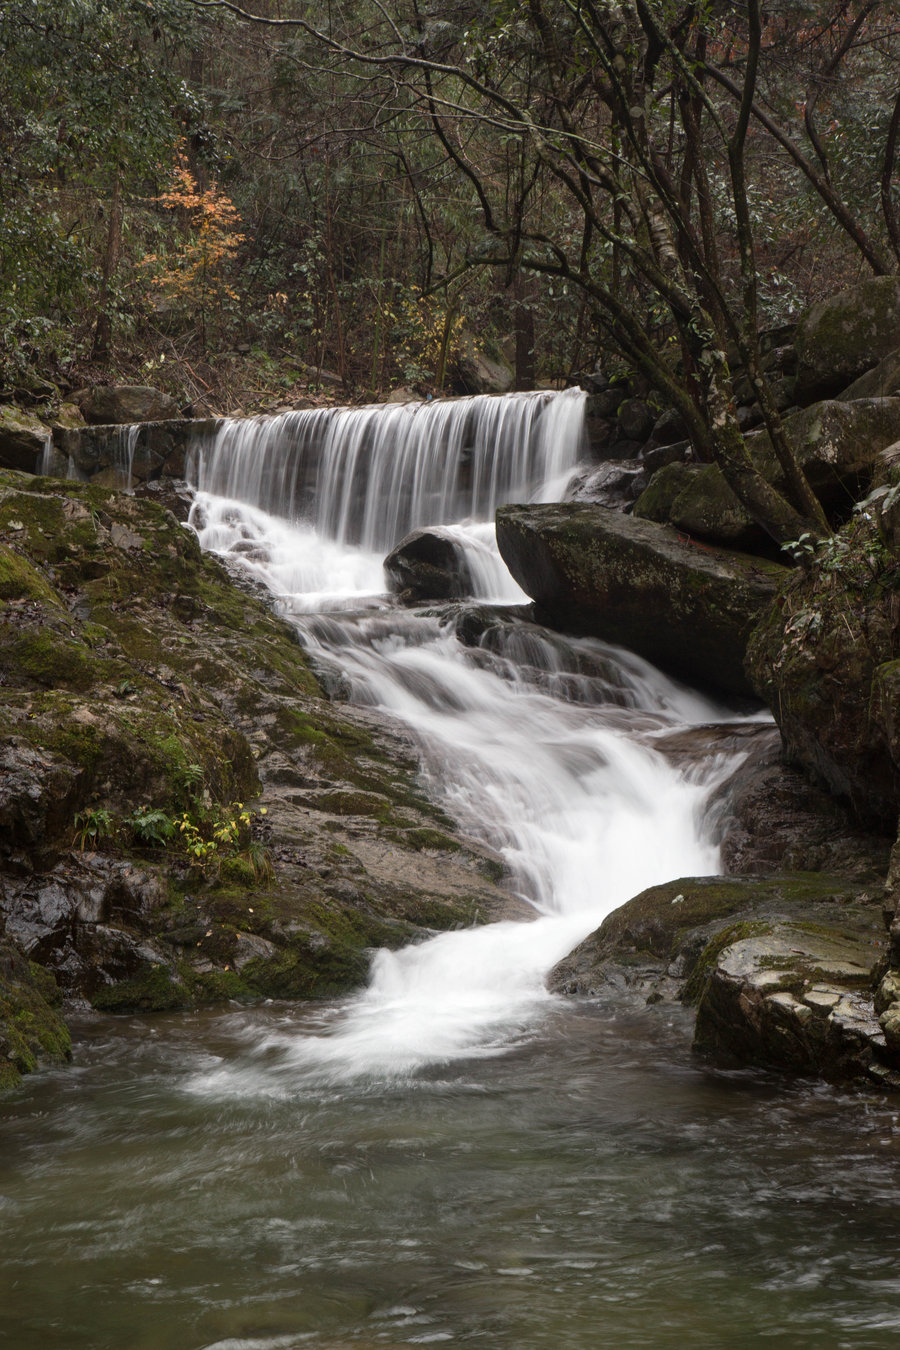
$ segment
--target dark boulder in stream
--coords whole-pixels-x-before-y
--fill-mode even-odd
[[[701,685],[712,685],[742,696],[752,691],[743,669],[746,644],[753,626],[772,598],[787,569],[775,562],[698,544],[668,528],[591,505],[562,504],[502,507],[497,514],[497,536],[501,554],[518,583],[536,601],[538,618],[553,627],[595,636],[626,646],[666,670]]]
[[[404,602],[415,603],[421,600],[458,599],[472,594],[472,580],[464,552],[449,532],[438,527],[418,529],[406,535],[386,557],[384,564],[390,587]]]

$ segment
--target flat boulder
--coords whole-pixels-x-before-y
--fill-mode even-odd
[[[838,874],[784,872],[766,876],[684,878],[652,887],[609,914],[602,925],[551,971],[550,989],[560,994],[615,998],[617,1007],[680,1002],[697,1008],[693,1048],[718,1063],[731,1066],[755,1065],[839,1080],[870,1080],[900,1086],[900,1044],[892,1045],[900,976],[886,977],[875,995],[873,974],[884,954],[881,903]]]
[[[590,505],[555,504],[501,507],[496,516],[499,550],[517,582],[537,603],[541,620],[558,629],[594,636],[625,646],[683,679],[744,695],[752,691],[742,667],[749,634],[787,572],[780,564],[695,543],[664,526]]]
[[[900,346],[900,278],[887,276],[870,278],[810,306],[799,319],[795,341],[798,364],[795,397],[800,404],[835,394]]]
[[[843,932],[800,923],[763,923],[728,932],[709,950],[695,1022],[694,1049],[721,1062],[757,1065],[840,1080],[867,1077],[896,1086],[900,1083],[900,1058],[888,1045],[872,999],[872,971],[880,955],[875,935]]]
[[[91,425],[126,424],[163,421],[180,417],[181,413],[178,405],[172,397],[162,391],[146,386],[121,385],[108,387],[98,386],[78,394],[75,400],[86,422]]]

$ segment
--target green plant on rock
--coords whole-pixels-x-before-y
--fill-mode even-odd
[[[135,810],[127,821],[137,841],[144,844],[162,847],[166,847],[174,832],[176,823],[163,811],[146,806]]]
[[[116,831],[116,824],[112,813],[104,808],[89,808],[75,815],[75,824],[74,843],[83,851],[89,845],[94,849],[103,839],[112,838]]]

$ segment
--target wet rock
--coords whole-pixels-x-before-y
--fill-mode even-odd
[[[560,993],[599,996],[612,992],[633,1005],[679,1000],[697,1007],[694,1048],[719,1063],[762,1066],[831,1078],[900,1083],[900,1058],[892,1051],[877,1015],[872,993],[872,972],[884,956],[879,906],[843,877],[817,873],[790,873],[762,877],[688,878],[649,889],[609,915],[603,925],[552,971],[549,987]]]
[[[682,462],[688,457],[690,446],[688,441],[682,440],[671,444],[651,445],[643,450],[641,460],[648,478],[666,465]]]
[[[423,600],[453,599],[462,598],[472,593],[472,579],[464,551],[450,533],[438,527],[413,531],[400,541],[383,561],[390,588],[406,602],[413,603]]]
[[[653,414],[646,402],[638,398],[627,398],[618,408],[617,419],[622,438],[642,444],[650,436],[654,423]]]
[[[894,397],[900,397],[900,347],[885,356],[871,369],[857,379],[838,395],[839,401],[853,401],[863,399]]]
[[[604,922],[554,969],[548,984],[556,992],[594,996],[605,991],[611,981],[623,981],[642,1002],[653,993],[694,1002],[699,998],[708,965],[701,964],[701,957],[722,934],[731,939],[750,930],[747,925],[769,926],[774,922],[791,920],[859,930],[875,938],[880,930],[876,906],[859,903],[853,884],[836,875],[783,873],[762,877],[718,877],[684,878],[647,889],[608,915]]]
[[[0,922],[0,1092],[18,1085],[22,1073],[32,1072],[41,1062],[61,1063],[71,1057],[71,1044],[68,1031],[57,1010],[60,1000],[59,992],[52,975],[28,960],[8,935],[4,936]]]
[[[805,924],[771,924],[756,933],[738,936],[709,958],[709,967],[699,999],[694,1043],[696,1049],[717,1059],[819,1075],[835,1080],[865,1077],[874,1065],[896,1070],[900,1062],[890,1047],[874,1010],[871,988],[871,971],[879,953],[873,941],[865,936],[818,930]]]
[[[798,364],[796,394],[799,402],[804,403],[836,393],[900,346],[900,284],[896,277],[872,277],[812,305],[800,318],[795,337]]]
[[[674,409],[668,409],[657,418],[653,425],[651,434],[653,442],[660,447],[667,447],[686,442],[687,430],[681,414]]]
[[[236,588],[216,559],[201,554],[196,537],[156,503],[90,485],[0,472],[0,684],[0,917],[32,960],[52,971],[66,997],[114,1012],[183,1007],[225,998],[304,997],[335,994],[365,980],[370,948],[403,944],[436,929],[466,925],[524,909],[498,886],[502,861],[461,835],[421,791],[417,756],[409,744],[359,711],[337,710],[325,701],[293,631],[250,591]],[[252,803],[252,815],[237,844],[198,861],[183,847],[177,823],[187,817],[211,838],[216,822],[234,820],[238,802]]]
[[[622,510],[634,502],[646,480],[643,462],[608,460],[593,469],[580,474],[569,486],[566,497],[572,501],[593,503],[612,509]]]
[[[656,524],[624,516],[601,507],[563,504],[550,506],[513,506],[501,508],[497,515],[498,546],[514,577],[539,606],[539,617],[559,629],[596,636],[628,647],[649,660],[696,683],[714,685],[742,695],[752,691],[742,668],[746,643],[754,624],[770,601],[786,569],[774,563],[723,550],[701,547]]]
[[[746,552],[770,551],[772,546],[765,533],[750,516],[726,482],[718,466],[710,464],[688,464],[676,462],[659,469],[635,503],[634,517],[669,524],[692,536]]]
[[[788,871],[819,872],[842,876],[877,893],[888,868],[891,837],[863,830],[841,802],[784,761],[780,734],[775,727],[760,726],[733,731],[723,728],[724,748],[746,748],[746,755],[732,776],[716,790],[711,801],[712,812],[719,813],[718,838],[724,870],[732,876]],[[668,744],[664,738],[659,747],[665,750]]]
[[[97,386],[79,393],[74,399],[88,425],[130,424],[148,422],[158,422],[181,417],[179,405],[168,394],[148,386],[119,385],[106,387]]]
[[[121,487],[143,482],[165,475],[177,479],[184,478],[187,456],[192,446],[205,437],[213,436],[220,424],[218,419],[195,420],[173,419],[125,426],[103,425],[54,431],[54,445],[61,454],[71,459],[78,473],[102,486]]]
[[[179,522],[185,523],[189,519],[195,496],[194,490],[181,478],[166,477],[138,484],[134,490],[134,495],[139,498],[153,501],[171,512]]]

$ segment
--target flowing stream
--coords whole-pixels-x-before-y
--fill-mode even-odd
[[[613,908],[651,883],[718,869],[711,791],[735,765],[701,729],[737,716],[670,680],[633,655],[598,642],[547,633],[504,609],[524,601],[496,553],[490,521],[499,502],[558,498],[583,453],[582,396],[568,392],[384,409],[332,410],[230,425],[197,452],[194,524],[205,547],[229,556],[266,584],[334,688],[405,726],[419,745],[426,786],[465,830],[498,849],[534,918],[447,933],[398,952],[377,953],[367,989],[331,1003],[86,1022],[77,1027],[75,1066],[29,1079],[0,1119],[0,1344],[19,1350],[314,1350],[452,1343],[508,1350],[784,1346],[795,1350],[894,1346],[900,1321],[895,1250],[900,1130],[890,1103],[749,1073],[716,1073],[690,1060],[688,1016],[679,1010],[568,1002],[546,992],[546,973]],[[405,610],[386,597],[381,558],[405,532],[419,525],[443,525],[465,555],[483,620],[477,639],[466,630],[466,606]],[[666,740],[684,726],[697,728],[694,760],[666,755]]]

